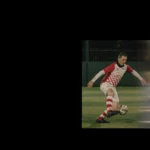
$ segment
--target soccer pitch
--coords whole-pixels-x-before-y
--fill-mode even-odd
[[[91,87],[93,88],[82,87],[82,121],[81,119],[82,128],[140,128],[140,126],[139,121],[140,121],[143,114],[143,112],[139,111],[141,105],[142,107],[145,95],[145,91],[143,87],[117,87],[117,91],[119,96],[120,102],[120,104],[124,104],[128,106],[128,113],[125,115],[116,115],[110,118],[104,118],[111,123],[98,123],[96,122],[96,118],[106,109],[106,105],[105,101],[106,97],[104,95],[100,90],[99,87]]]

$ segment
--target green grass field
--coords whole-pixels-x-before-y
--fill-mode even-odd
[[[105,97],[103,93],[100,91],[99,87],[91,87],[93,88],[82,87],[82,128],[140,128],[139,122],[143,112],[138,111],[143,102],[145,94],[144,88],[142,87],[117,87],[117,89],[120,101],[120,104],[124,104],[128,106],[128,113],[125,115],[117,115],[110,118],[105,118],[106,120],[110,122],[111,123],[98,123],[97,124],[96,119],[106,108]]]

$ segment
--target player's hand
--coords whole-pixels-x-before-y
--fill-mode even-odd
[[[93,85],[93,81],[90,81],[88,84],[88,88],[92,87]]]
[[[146,85],[146,81],[147,80],[143,79],[142,78],[141,83],[143,86]]]

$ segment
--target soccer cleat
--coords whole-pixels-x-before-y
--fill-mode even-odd
[[[109,123],[109,122],[103,119],[96,119],[96,122],[99,123]]]
[[[108,111],[107,118],[109,118],[120,113],[120,111],[110,111],[109,113]]]

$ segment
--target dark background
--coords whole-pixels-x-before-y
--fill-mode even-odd
[[[145,40],[88,40],[88,47],[86,44],[86,40],[82,40],[82,61],[86,61],[86,51],[88,48],[88,61],[110,61],[116,59],[117,56],[119,52],[123,51],[127,53],[128,55],[128,60],[131,61],[148,61],[149,59],[147,58],[148,54],[147,45],[147,41]]]

